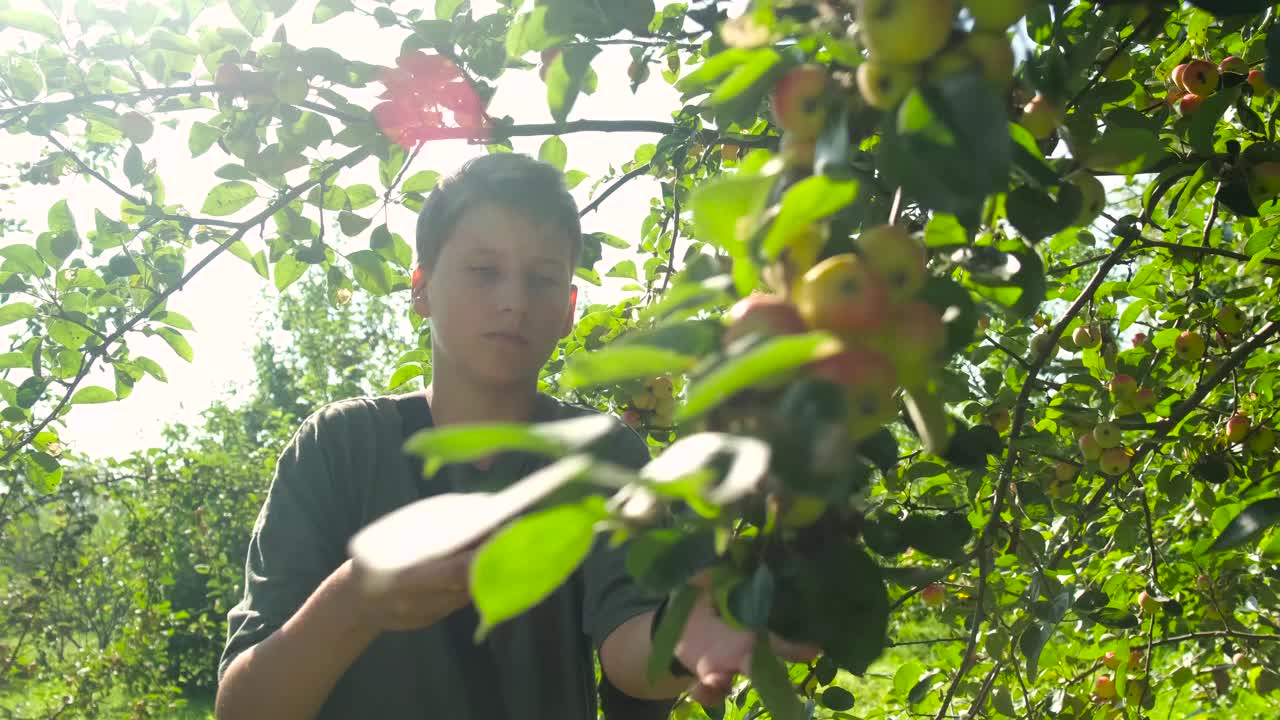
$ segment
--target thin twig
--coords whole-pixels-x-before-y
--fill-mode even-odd
[[[1114,50],[1100,63],[1098,68],[1084,87],[1073,96],[1066,106],[1066,110],[1070,111],[1087,92],[1094,87],[1102,77],[1107,67],[1134,42],[1140,33],[1145,30],[1160,14],[1153,12],[1135,27],[1133,32],[1118,43]]]
[[[623,185],[636,177],[646,174],[652,167],[651,162],[638,167],[634,168],[616,180],[598,196],[581,209],[579,213],[580,217],[584,216],[588,213],[596,209],[612,194]]]

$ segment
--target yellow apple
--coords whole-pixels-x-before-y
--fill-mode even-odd
[[[774,118],[785,133],[792,135],[799,139],[812,140],[820,134],[826,121],[826,106],[829,81],[826,69],[816,64],[804,64],[790,70],[775,85],[771,94],[771,105]]]
[[[880,225],[863,231],[853,243],[859,255],[882,279],[888,291],[890,300],[895,303],[902,302],[916,294],[924,284],[927,258],[924,246],[905,229],[894,225]]]
[[[888,63],[901,64],[920,63],[941,50],[949,38],[956,12],[954,0],[855,0],[855,9],[861,40],[872,58]]]
[[[1018,122],[1037,140],[1044,140],[1051,136],[1062,122],[1061,111],[1042,95],[1037,95],[1024,106],[1022,115]]]
[[[808,270],[793,289],[793,300],[801,315],[811,327],[832,332],[843,337],[862,337],[877,330],[885,324],[889,299],[888,290],[883,280],[867,261],[852,253],[843,253],[823,260]]]
[[[1030,7],[1030,0],[965,0],[965,4],[973,18],[975,29],[1003,31],[1020,20],[1026,13]]]
[[[888,110],[897,106],[917,84],[918,72],[913,66],[887,64],[874,60],[868,60],[857,67],[856,80],[862,98],[872,107],[883,110]]]

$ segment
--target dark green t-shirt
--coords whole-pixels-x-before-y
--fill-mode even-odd
[[[471,643],[475,610],[470,606],[426,630],[382,633],[345,673],[329,697],[319,718],[446,718],[454,720],[596,720],[595,654],[607,636],[625,620],[657,607],[657,598],[642,593],[623,568],[624,547],[610,549],[601,535],[591,555],[566,583],[533,609],[493,629],[480,648]],[[503,454],[488,471],[454,465],[425,480],[402,450],[406,418],[421,410],[429,423],[424,395],[362,398],[330,404],[306,420],[279,458],[271,488],[255,524],[248,549],[243,600],[228,613],[229,635],[219,667],[219,679],[235,656],[265,639],[294,613],[326,577],[347,560],[347,542],[354,533],[381,516],[425,496],[452,491],[495,490],[526,475],[549,460],[522,453]],[[606,717],[646,720],[666,717],[673,703],[634,700],[605,684],[599,689]],[[604,455],[613,462],[637,468],[650,458],[645,442],[622,423],[603,443]],[[536,419],[542,421],[596,413],[539,394]],[[419,410],[404,403],[422,402]]]

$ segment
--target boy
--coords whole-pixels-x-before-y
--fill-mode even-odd
[[[538,374],[559,340],[571,330],[574,313],[572,275],[581,255],[581,231],[575,203],[555,168],[519,154],[495,154],[470,161],[432,192],[417,221],[418,266],[413,279],[413,310],[431,322],[433,376],[427,391],[400,396],[356,399],[332,404],[306,420],[282,455],[248,547],[245,596],[229,614],[229,636],[219,668],[218,718],[443,718],[449,720],[595,720],[594,653],[599,652],[603,709],[610,718],[665,718],[675,697],[686,690],[703,703],[721,701],[749,660],[753,639],[722,624],[705,596],[695,609],[678,646],[671,674],[650,685],[645,670],[657,601],[636,589],[623,566],[623,552],[600,543],[572,578],[535,608],[499,626],[478,646],[471,641],[477,618],[466,591],[472,550],[420,565],[375,596],[365,590],[345,548],[351,536],[371,521],[420,497],[449,491],[492,490],[526,475],[546,460],[513,452],[475,464],[449,466],[428,480],[401,449],[405,437],[420,428],[456,423],[552,420],[595,411],[569,406],[537,391]],[[643,440],[620,423],[605,451],[609,459],[638,468],[650,458]],[[778,642],[780,652],[796,661],[813,656],[813,650]]]

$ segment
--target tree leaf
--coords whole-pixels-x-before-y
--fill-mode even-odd
[[[578,503],[554,507],[522,517],[501,530],[478,551],[471,567],[471,593],[482,621],[476,635],[482,636],[498,624],[515,617],[538,603],[565,582],[591,551],[597,523],[608,517],[603,497],[590,496]]]
[[[545,140],[540,146],[538,158],[542,161],[550,164],[563,171],[567,162],[567,147],[562,139],[557,135],[552,135]]]
[[[438,172],[427,170],[423,170],[415,173],[403,182],[402,188],[404,192],[426,192],[434,189],[439,180],[440,176]]]
[[[1205,552],[1213,553],[1221,552],[1238,547],[1256,538],[1267,529],[1280,521],[1280,497],[1263,499],[1252,503],[1233,518]]]
[[[377,253],[371,250],[360,250],[347,255],[348,259],[351,263],[355,280],[364,289],[376,295],[381,296],[389,294],[392,290],[393,281],[391,271],[385,259]]]
[[[777,258],[778,254],[800,235],[802,230],[842,209],[854,201],[858,192],[858,182],[851,180],[838,180],[825,176],[818,175],[806,178],[789,187],[783,196],[780,209],[763,240],[763,255],[769,259]]]
[[[0,327],[22,320],[34,317],[38,314],[35,306],[29,303],[23,302],[12,301],[0,306]]]
[[[10,27],[40,34],[54,40],[58,39],[61,33],[57,23],[54,19],[41,13],[15,10],[1,10],[0,15],[0,28]]]
[[[180,357],[186,361],[191,362],[193,358],[193,351],[191,345],[179,331],[166,327],[156,329],[156,334],[160,336],[171,348]]]
[[[536,424],[514,423],[475,424],[463,426],[443,426],[422,431],[413,435],[404,444],[405,452],[423,457],[426,461],[424,472],[430,476],[443,464],[474,461],[498,452],[515,451],[534,453],[550,457],[559,457],[574,449],[586,447],[617,427],[616,421],[607,416],[598,415]]]
[[[116,400],[116,395],[110,390],[104,387],[98,386],[87,386],[79,389],[72,397],[70,402],[73,404],[95,404],[111,402]]]
[[[245,182],[236,180],[222,183],[214,187],[207,195],[201,211],[214,216],[222,216],[229,215],[243,208],[259,196],[253,186]]]
[[[567,48],[558,55],[548,69],[546,79],[548,106],[555,121],[560,124],[566,121],[589,72],[592,59],[600,52],[600,48],[594,45],[580,45]]]
[[[675,373],[683,373],[694,365],[696,358],[677,352],[661,348],[635,345],[614,344],[590,353],[576,353],[570,357],[559,379],[559,384],[566,389],[573,389],[614,384],[624,381]]]
[[[837,338],[822,330],[803,334],[780,336],[769,339],[738,355],[729,357],[691,384],[686,401],[677,411],[677,422],[696,418],[739,392],[778,375],[839,352],[843,346]]]
[[[754,688],[774,720],[804,720],[805,716],[804,709],[792,686],[786,666],[773,652],[767,635],[761,635],[756,639],[751,660],[751,676]]]
[[[292,254],[285,254],[275,264],[273,270],[275,287],[279,291],[283,291],[304,274],[309,265],[300,261]]]
[[[673,591],[669,597],[665,611],[656,629],[647,664],[647,674],[651,683],[666,675],[676,647],[689,617],[698,599],[701,589],[685,583]]]

